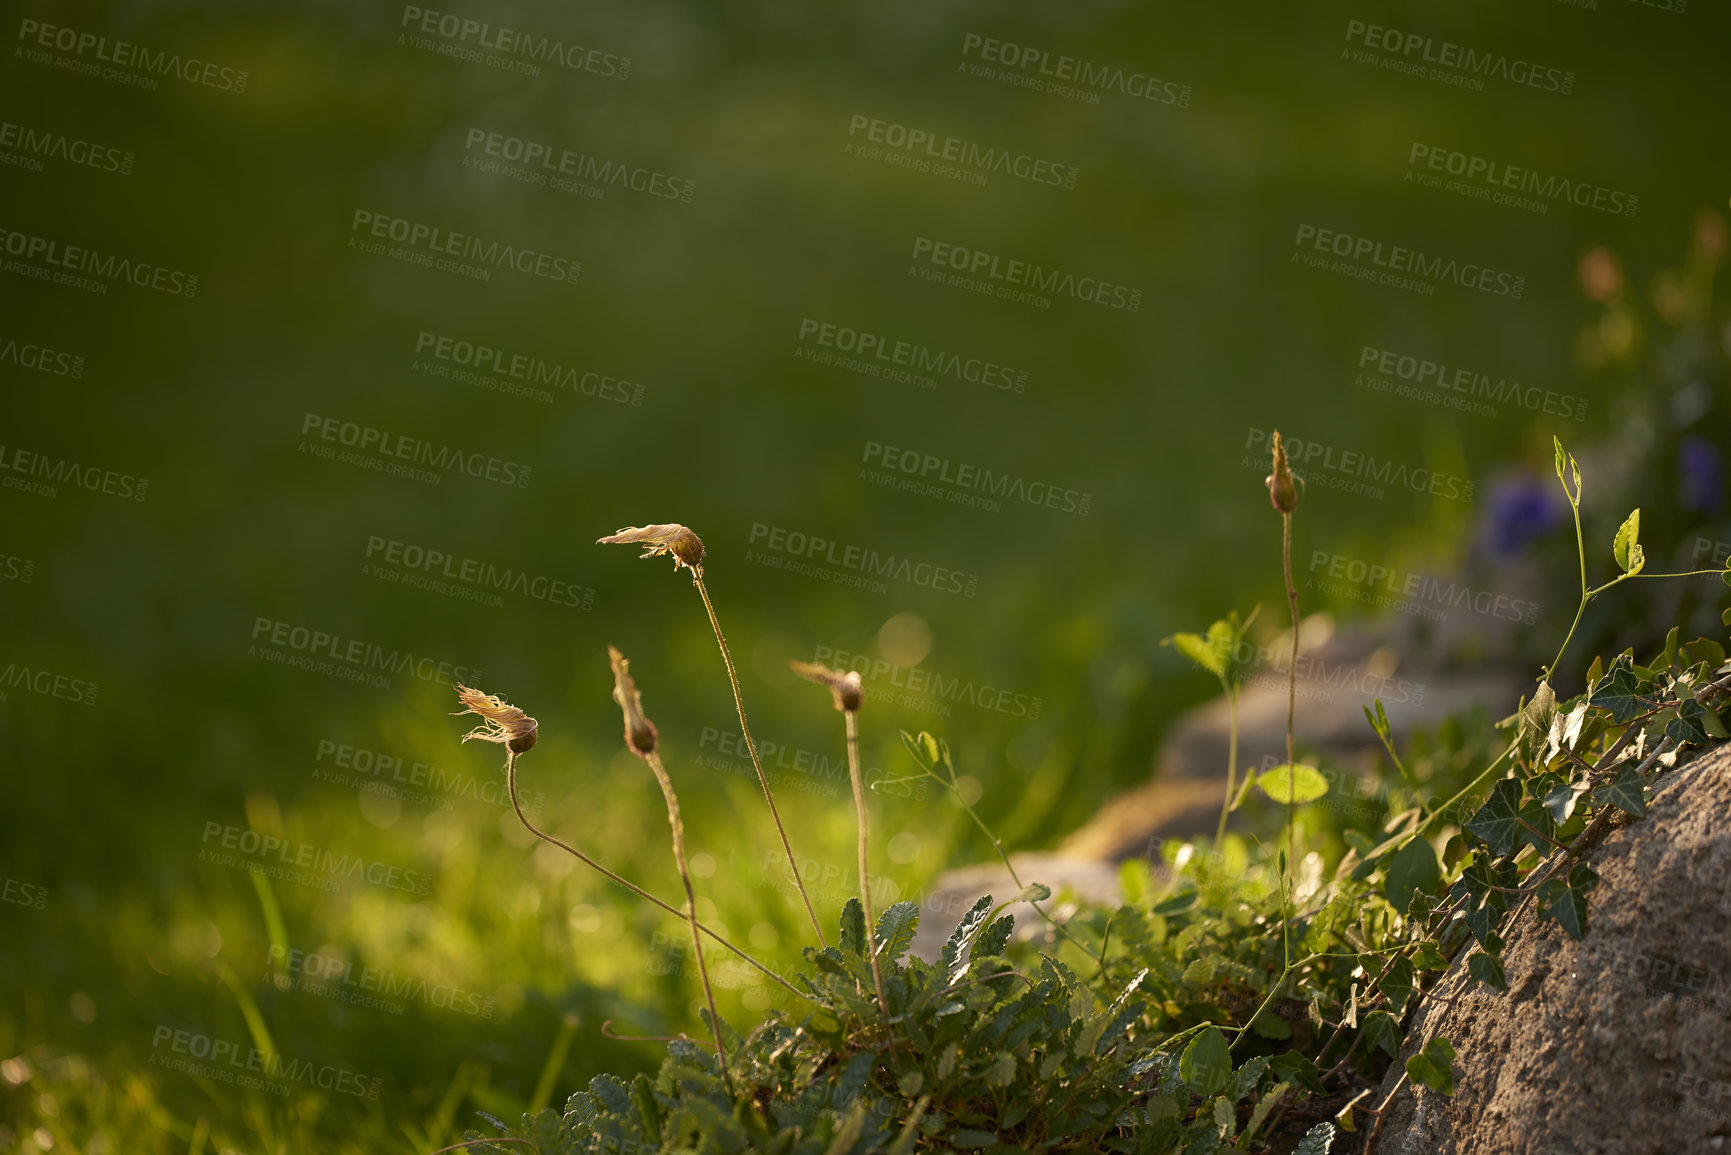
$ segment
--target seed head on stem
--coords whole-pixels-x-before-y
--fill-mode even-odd
[[[684,567],[692,571],[694,585],[701,597],[726,668],[744,740],[786,855],[791,877],[801,896],[820,946],[826,945],[821,927],[803,881],[798,862],[781,819],[746,716],[737,672],[703,578],[704,548],[700,538],[687,527],[676,523],[664,523],[640,527],[624,527],[612,535],[598,539],[598,544],[642,544],[645,548],[642,557],[669,555],[675,559],[675,572]]]
[[[875,991],[887,1030],[889,1025],[890,1014],[875,943],[873,914],[868,877],[868,818],[859,760],[857,716],[861,703],[861,677],[857,671],[838,672],[820,664],[790,661],[790,668],[801,677],[829,689],[836,709],[844,714],[844,720],[850,776],[856,808],[859,886],[861,905],[866,927],[866,948],[874,982]]]
[[[626,745],[650,767],[663,793],[668,815],[674,856],[687,896],[686,910],[698,969],[708,1006],[721,1073],[731,1096],[732,1084],[716,1006],[703,952],[695,905],[695,897],[685,854],[683,825],[676,793],[658,754],[658,731],[642,711],[641,696],[629,672],[629,663],[616,648],[608,646],[614,681],[613,697],[622,709]]]

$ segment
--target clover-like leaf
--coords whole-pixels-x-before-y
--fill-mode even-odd
[[[1328,782],[1319,771],[1308,765],[1287,763],[1275,767],[1265,772],[1257,778],[1257,785],[1268,797],[1282,804],[1304,804],[1323,797],[1328,791]]]
[[[1217,1094],[1226,1087],[1232,1073],[1232,1067],[1229,1049],[1224,1036],[1216,1027],[1208,1026],[1201,1031],[1185,1049],[1182,1055],[1179,1072],[1185,1083],[1191,1090],[1205,1098]]]
[[[1510,853],[1516,845],[1522,829],[1520,815],[1521,784],[1517,780],[1505,778],[1496,783],[1487,801],[1465,824],[1466,829],[1483,840],[1495,856],[1501,856]]]
[[[1566,879],[1554,878],[1543,884],[1538,893],[1540,918],[1552,918],[1577,941],[1584,937],[1588,924],[1588,892],[1597,885],[1600,876],[1586,865],[1575,865]]]

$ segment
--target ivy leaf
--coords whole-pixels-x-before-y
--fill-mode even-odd
[[[1653,703],[1640,695],[1640,688],[1634,675],[1627,667],[1619,668],[1614,664],[1611,673],[1592,693],[1589,699],[1590,706],[1607,710],[1615,723],[1626,723],[1650,709]]]
[[[910,901],[902,901],[889,906],[880,916],[877,923],[875,940],[877,954],[893,962],[900,959],[912,943],[920,917],[918,904]]]
[[[1293,1151],[1293,1155],[1329,1155],[1336,1134],[1334,1126],[1328,1122],[1321,1122],[1312,1127],[1303,1137]]]
[[[842,949],[863,957],[866,950],[866,929],[863,909],[857,898],[848,898],[841,915],[839,931]]]
[[[1507,991],[1507,985],[1504,966],[1500,958],[1492,954],[1476,952],[1468,960],[1468,970],[1472,978],[1500,990]]]
[[[1708,709],[1693,699],[1686,699],[1678,704],[1676,715],[1666,724],[1665,733],[1676,744],[1691,743],[1704,746],[1709,739]],[[1722,730],[1724,725],[1713,715],[1712,726]]]
[[[1514,850],[1521,832],[1519,807],[1522,789],[1518,781],[1506,778],[1497,782],[1486,802],[1465,825],[1466,829],[1483,840],[1494,856],[1500,857]]]
[[[1519,843],[1530,845],[1542,855],[1554,847],[1552,840],[1556,829],[1550,812],[1538,800],[1530,800],[1522,805],[1519,814],[1522,824],[1519,834]]]
[[[1274,1057],[1269,1065],[1284,1081],[1297,1084],[1316,1094],[1321,1094],[1323,1089],[1320,1080],[1320,1070],[1312,1061],[1296,1050],[1291,1050]]]
[[[1645,779],[1631,766],[1625,766],[1616,779],[1597,788],[1593,793],[1595,803],[1613,805],[1633,817],[1643,817],[1647,808]]]
[[[1540,683],[1531,700],[1523,705],[1520,711],[1517,737],[1523,754],[1530,760],[1535,760],[1546,748],[1557,709],[1557,701],[1555,693],[1549,682]]]
[[[1573,785],[1566,782],[1560,782],[1546,792],[1542,800],[1542,804],[1556,825],[1560,826],[1568,821],[1580,796],[1585,792],[1586,787]]]
[[[1441,877],[1437,858],[1429,842],[1421,837],[1415,837],[1389,858],[1384,894],[1397,911],[1408,909],[1414,891],[1429,891],[1437,885]]]
[[[1414,968],[1412,962],[1404,957],[1397,956],[1390,964],[1378,987],[1388,999],[1391,1007],[1397,1013],[1404,1013],[1405,1004],[1416,988]]]
[[[1456,1051],[1443,1036],[1436,1036],[1422,1050],[1408,1059],[1406,1065],[1407,1073],[1412,1080],[1446,1096],[1452,1095],[1454,1088],[1454,1079],[1451,1065]]]
[[[1435,942],[1427,940],[1420,943],[1411,957],[1415,966],[1425,970],[1436,971],[1447,970],[1448,962]]]
[[[1180,1063],[1179,1075],[1191,1090],[1205,1098],[1217,1094],[1224,1089],[1231,1077],[1232,1069],[1229,1049],[1223,1034],[1216,1027],[1208,1026],[1184,1050]]]
[[[1632,574],[1639,573],[1644,563],[1643,553],[1638,543],[1640,520],[1640,511],[1637,507],[1622,524],[1614,538],[1613,551],[1616,562],[1625,573]]]
[[[993,905],[992,896],[986,895],[979,899],[963,917],[942,948],[939,961],[939,970],[944,973],[946,983],[953,983],[959,980],[967,969],[963,954],[972,938],[986,923]]]
[[[1391,1057],[1398,1057],[1400,1035],[1397,1022],[1388,1011],[1379,1010],[1371,1012],[1364,1017],[1361,1027],[1366,1044],[1370,1047],[1380,1047]]]
[[[1274,767],[1257,778],[1257,786],[1274,801],[1284,804],[1304,804],[1323,797],[1328,791],[1328,781],[1312,766],[1288,763]]]
[[[1599,875],[1586,865],[1577,865],[1571,870],[1567,880],[1554,878],[1546,882],[1538,892],[1540,918],[1552,918],[1575,939],[1580,940],[1586,933],[1588,921],[1588,908],[1587,893],[1599,882]]]

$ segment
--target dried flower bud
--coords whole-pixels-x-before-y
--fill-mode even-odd
[[[1285,514],[1291,514],[1296,507],[1298,497],[1294,475],[1291,470],[1281,434],[1275,429],[1272,439],[1272,450],[1273,470],[1265,480],[1274,510]]]
[[[682,566],[690,568],[700,574],[705,551],[700,538],[686,526],[670,523],[637,527],[624,527],[614,534],[598,539],[597,544],[639,543],[645,546],[643,557],[651,557],[666,554],[675,558],[676,571]]]
[[[802,678],[826,687],[832,692],[836,710],[848,712],[857,712],[861,704],[861,676],[857,671],[838,672],[820,664],[791,660],[789,664],[791,669]]]
[[[613,698],[622,708],[624,723],[624,734],[627,745],[634,753],[645,758],[656,751],[658,736],[657,728],[643,713],[640,694],[629,672],[629,661],[615,648],[609,645],[609,655],[615,682]]]
[[[460,702],[467,708],[452,715],[475,714],[483,718],[484,724],[463,737],[463,742],[473,739],[507,745],[508,751],[515,755],[525,753],[536,745],[538,734],[537,720],[501,699],[466,686],[456,686]]]

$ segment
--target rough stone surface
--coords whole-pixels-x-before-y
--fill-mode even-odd
[[[1646,818],[1619,826],[1585,857],[1602,879],[1591,895],[1588,935],[1577,943],[1551,921],[1537,922],[1530,908],[1509,938],[1504,957],[1510,991],[1504,994],[1473,984],[1458,967],[1447,973],[1413,1018],[1401,1060],[1439,1033],[1456,1047],[1456,1091],[1451,1099],[1408,1084],[1390,1105],[1376,1155],[1677,1155],[1731,1151],[1731,745],[1722,746],[1661,780]],[[1378,1101],[1393,1091],[1404,1066],[1396,1063],[1385,1080]]]

